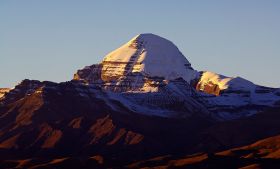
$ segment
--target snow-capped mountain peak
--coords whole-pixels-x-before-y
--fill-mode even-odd
[[[223,120],[229,120],[252,115],[267,108],[279,106],[280,95],[278,90],[257,85],[247,80],[240,77],[229,77],[207,71],[200,73],[193,69],[189,61],[172,42],[159,36],[152,34],[139,34],[117,49],[106,55],[101,63],[88,66],[78,71],[74,76],[74,80],[82,81],[91,84],[97,85],[105,91],[113,92],[110,99],[119,101],[129,109],[138,112],[144,112],[144,114],[155,115],[167,117],[176,116],[179,114],[183,116],[193,114],[195,109],[201,111],[203,115],[211,113],[214,117]],[[191,110],[188,109],[191,107],[196,107]]]
[[[172,42],[159,36],[152,34],[141,34],[136,36],[119,48],[106,55],[101,63],[85,67],[86,68],[80,70],[74,75],[74,79],[88,83],[97,85],[105,91],[109,93],[110,99],[120,102],[132,111],[146,114],[167,117],[186,117],[198,112],[203,116],[210,114],[204,107],[200,100],[196,97],[195,90],[191,85],[190,82],[200,74],[192,68],[190,63],[186,58]]]
[[[197,76],[197,72],[193,70],[190,63],[186,58],[172,42],[159,36],[152,34],[139,34],[133,38],[128,42],[119,48],[106,55],[102,63],[103,67],[102,75],[103,79],[116,79],[121,76],[126,75],[130,73],[141,73],[148,76],[153,77],[162,77],[165,79],[170,80],[175,79],[181,77],[189,82]]]

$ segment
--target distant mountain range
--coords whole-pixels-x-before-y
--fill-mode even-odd
[[[260,86],[240,77],[228,77],[208,71],[200,71],[193,69],[190,63],[174,44],[170,41],[153,34],[140,34],[106,56],[101,63],[91,65],[77,71],[71,81],[59,83],[31,80],[24,80],[12,89],[0,89],[0,168],[131,168],[157,167],[166,168],[265,168],[278,168],[280,164],[279,155],[280,113],[280,89]]]

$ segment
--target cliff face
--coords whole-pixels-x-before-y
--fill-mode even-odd
[[[221,92],[221,88],[220,90],[219,85],[213,83],[213,82],[209,82],[205,84],[199,83],[197,83],[196,88],[196,90],[204,92],[208,94],[210,94],[214,95],[219,96]]]

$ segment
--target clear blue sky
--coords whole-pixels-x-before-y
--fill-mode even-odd
[[[142,33],[153,33],[164,37],[174,42],[197,70],[209,70],[229,76],[240,76],[262,85],[280,87],[280,0],[177,0],[110,0],[91,1],[63,0],[0,0],[0,87],[11,87],[26,78],[39,80],[62,81],[70,80],[77,69],[99,62],[108,53],[121,45],[137,34]]]

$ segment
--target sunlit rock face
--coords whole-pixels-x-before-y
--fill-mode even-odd
[[[211,94],[218,96],[220,95],[221,89],[220,90],[219,85],[215,84],[214,83],[210,81],[211,82],[205,83],[197,83],[196,88],[196,90],[201,91],[206,93]]]
[[[0,98],[4,96],[5,94],[6,93],[10,91],[10,89],[8,88],[0,88]]]

